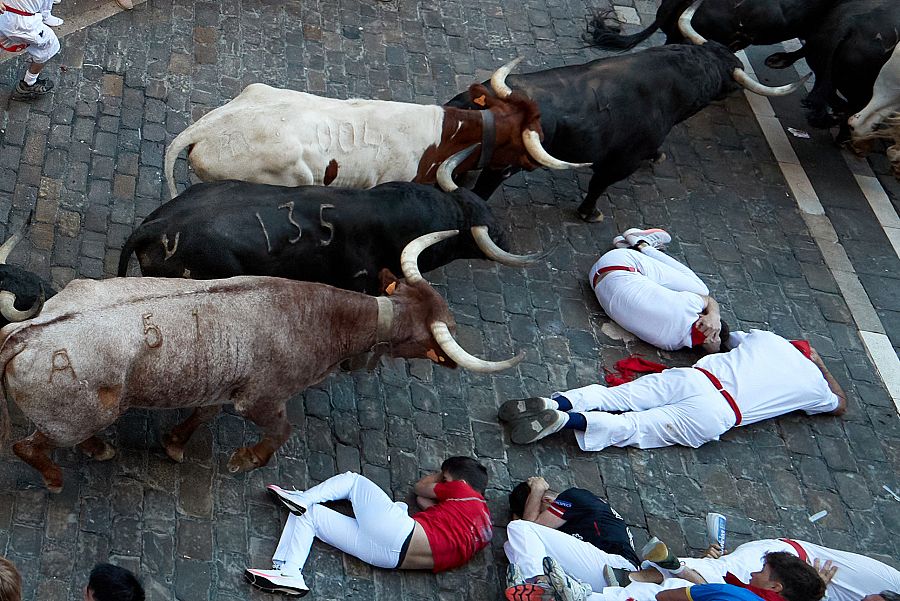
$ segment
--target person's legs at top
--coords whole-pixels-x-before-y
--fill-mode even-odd
[[[46,94],[54,87],[53,80],[38,77],[45,65],[50,59],[58,53],[60,46],[58,38],[54,32],[48,27],[39,26],[41,30],[31,35],[29,39],[13,37],[4,40],[4,45],[26,44],[25,50],[29,55],[32,61],[22,79],[16,85],[11,98],[17,100],[28,100],[37,98]]]
[[[688,267],[669,255],[647,244],[638,245],[638,251],[645,257],[650,259],[656,263],[655,269],[647,269],[648,273],[646,275],[662,286],[675,291],[693,292],[702,296],[709,296],[709,289],[701,279]]]

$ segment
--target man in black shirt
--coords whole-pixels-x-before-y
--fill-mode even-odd
[[[544,557],[554,558],[566,573],[589,585],[596,591],[617,583],[608,583],[603,575],[604,566],[609,565],[616,568],[635,569],[641,563],[634,549],[631,535],[623,519],[608,503],[587,490],[572,487],[560,493],[553,492],[542,477],[533,477],[515,487],[509,498],[513,520],[507,526],[508,540],[503,547],[512,567],[509,572],[538,585],[546,582],[542,562]],[[522,582],[509,582],[511,588]],[[508,588],[507,598],[512,594]]]

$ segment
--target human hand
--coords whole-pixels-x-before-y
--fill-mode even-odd
[[[712,543],[708,548],[705,553],[704,558],[719,559],[722,555],[721,549],[718,544],[718,543]]]
[[[721,328],[721,318],[717,315],[703,313],[700,316],[695,324],[700,332],[704,334],[708,342],[711,337],[718,338]]]
[[[550,489],[549,485],[543,477],[535,476],[528,478],[527,483],[529,487],[532,492],[538,492],[542,493]]]
[[[826,586],[830,583],[838,569],[831,560],[827,560],[822,566],[820,561],[817,557],[814,562],[813,566],[819,574]]]

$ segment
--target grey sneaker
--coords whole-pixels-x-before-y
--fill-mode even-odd
[[[550,581],[551,588],[553,589],[556,601],[586,601],[592,595],[592,589],[589,584],[583,583],[566,573],[555,559],[546,556],[543,560],[543,565],[544,571]]]
[[[635,228],[622,233],[627,243],[631,246],[636,246],[643,241],[655,248],[659,249],[671,242],[672,239],[670,234],[664,230],[659,228],[650,228],[642,230]]]
[[[35,99],[45,95],[52,90],[54,86],[54,82],[48,79],[40,78],[34,84],[28,85],[22,80],[18,81],[11,96],[12,99],[17,101]]]
[[[555,409],[558,407],[556,403],[550,399],[543,397],[533,397],[524,399],[514,399],[504,402],[501,406],[498,412],[498,418],[503,421],[512,421],[528,415],[533,415],[548,409]]]
[[[513,562],[507,565],[506,574],[506,582],[507,588],[515,587],[526,583],[526,580],[519,566]]]
[[[603,576],[609,586],[614,586],[625,587],[631,584],[632,582],[629,575],[631,571],[620,568],[615,568],[609,565],[605,565],[603,569]]]
[[[560,431],[568,421],[568,414],[559,410],[549,409],[532,416],[523,417],[513,422],[510,435],[512,441],[516,444],[529,444]]]

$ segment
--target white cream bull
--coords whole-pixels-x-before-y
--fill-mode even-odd
[[[483,167],[502,169],[512,166],[532,170],[542,166],[563,169],[581,166],[552,158],[541,146],[542,133],[538,105],[520,93],[499,99],[478,83],[469,89],[487,110],[467,110],[458,108],[363,99],[339,100],[291,90],[278,89],[262,84],[250,84],[232,101],[208,113],[177,136],[166,150],[164,168],[171,198],[178,194],[173,172],[177,156],[187,147],[189,163],[201,181],[233,180],[288,186],[333,184],[338,187],[367,188],[390,181],[439,182],[445,190],[452,187],[451,173],[439,172],[439,168],[446,159],[480,143],[480,151],[453,166],[461,171]],[[501,86],[509,65],[498,70],[497,81]]]
[[[891,56],[881,69],[874,85],[872,99],[862,110],[851,117],[848,121],[851,131],[853,149],[861,154],[865,154],[871,147],[871,141],[877,138],[891,139],[894,144],[887,149],[887,155],[892,164],[895,175],[900,179],[900,43],[894,49]]]
[[[49,456],[53,448],[75,446],[99,460],[113,458],[115,450],[95,435],[130,408],[194,408],[194,413],[163,439],[168,456],[181,462],[186,442],[198,426],[216,416],[222,403],[233,403],[236,411],[263,430],[258,444],[236,450],[227,466],[232,473],[264,466],[292,432],[284,409],[289,398],[325,377],[343,360],[376,347],[395,357],[428,358],[442,366],[492,372],[514,366],[523,355],[501,362],[484,361],[466,353],[451,337],[456,325],[445,300],[422,278],[415,261],[422,250],[457,233],[453,231],[425,235],[409,243],[400,258],[406,280],[399,282],[385,269],[381,278],[390,296],[377,298],[313,283],[252,276],[203,281],[159,278],[116,278],[98,281],[77,279],[48,301],[38,316],[0,329],[0,367],[4,392],[35,425],[35,432],[13,444],[14,453],[41,473],[48,489],[57,493],[62,487],[62,472]],[[0,430],[5,441],[10,427],[6,401],[0,404]]]

